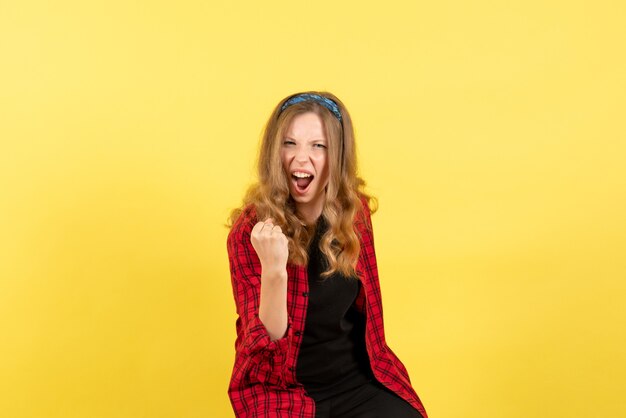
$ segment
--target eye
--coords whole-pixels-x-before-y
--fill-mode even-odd
[[[319,144],[315,144],[315,146],[318,146],[323,149],[327,147],[326,146],[322,144],[318,143]]]
[[[294,142],[290,140],[286,140],[282,143],[285,145],[290,144],[294,144]]]

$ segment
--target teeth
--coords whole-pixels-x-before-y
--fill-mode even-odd
[[[299,178],[304,178],[311,177],[311,175],[307,173],[299,172],[294,172],[293,175]]]

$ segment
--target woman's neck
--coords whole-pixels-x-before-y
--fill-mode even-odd
[[[311,226],[316,224],[318,220],[321,215],[321,211],[318,212],[320,213],[302,213],[298,210],[296,210],[296,215],[300,220],[303,225],[307,225]]]

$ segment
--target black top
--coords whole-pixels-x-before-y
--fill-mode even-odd
[[[371,370],[365,344],[365,316],[357,311],[353,305],[362,283],[356,279],[346,279],[343,275],[336,273],[321,282],[320,273],[326,270],[327,260],[318,247],[320,238],[327,226],[321,215],[317,223],[315,236],[309,248],[308,280],[309,284],[309,297],[303,338],[297,360],[296,371],[297,380],[304,385],[306,392],[316,401],[320,401],[330,396],[358,386],[363,383],[374,380]]]

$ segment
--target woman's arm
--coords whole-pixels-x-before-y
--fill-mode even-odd
[[[259,309],[259,316],[270,336],[272,341],[283,337],[287,329],[287,275],[286,266],[288,258],[288,240],[279,225],[273,225],[273,219],[269,218],[262,222],[257,222],[250,233],[250,240],[256,252],[262,267],[260,304]]]
[[[252,226],[254,222],[248,213],[230,232],[227,239],[227,245],[234,299],[238,316],[237,323],[237,338],[235,345],[236,351],[253,363],[261,366],[254,369],[254,380],[278,384],[282,378],[279,372],[287,358],[292,337],[291,319],[288,314],[286,305],[287,279],[286,269],[270,269],[271,264],[266,262],[265,269],[252,243]]]
[[[261,289],[260,294],[259,317],[262,322],[265,326],[272,341],[282,338],[285,334],[287,330],[288,322],[287,306],[286,302],[287,298],[287,274],[286,269],[283,271],[268,271],[264,269],[261,276]]]

